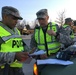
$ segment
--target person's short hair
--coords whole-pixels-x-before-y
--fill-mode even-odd
[[[37,19],[40,18],[45,18],[48,14],[48,10],[46,9],[42,9],[40,10],[36,13]]]
[[[65,20],[66,24],[67,22],[71,22],[74,21],[70,18],[66,18]]]
[[[22,20],[23,19],[20,15],[18,10],[15,8],[11,6],[6,6],[2,7],[2,15],[5,14],[14,16],[19,19]]]

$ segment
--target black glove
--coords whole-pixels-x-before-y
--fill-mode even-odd
[[[68,51],[62,51],[57,53],[56,56],[57,59],[66,60],[70,60],[72,52],[71,54],[71,51],[67,50]]]

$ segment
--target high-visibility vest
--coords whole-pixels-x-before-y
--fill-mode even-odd
[[[58,43],[55,37],[56,36],[52,36],[46,33],[46,39],[48,48],[48,52],[49,56],[51,53],[55,53],[59,50],[61,45],[60,45],[59,41]],[[37,48],[40,50],[45,50],[45,46],[44,35],[42,28],[40,27],[39,29],[35,29],[35,39],[37,43]],[[49,23],[48,26],[47,30],[51,30],[51,29],[55,31],[56,32],[57,32],[57,28],[55,23]]]
[[[73,40],[74,38],[74,33],[72,29],[72,32],[70,36]],[[63,27],[64,28],[68,27],[68,25],[64,24]]]
[[[5,52],[3,53],[12,52],[21,52],[23,49],[23,43],[19,32],[18,29],[16,29],[17,33],[18,34],[13,34],[12,36],[11,32],[9,32],[5,29],[2,27],[2,23],[0,23],[0,37],[1,37],[3,41],[1,45],[0,52]],[[20,61],[15,60],[11,65],[10,63],[10,67],[22,67],[22,63],[18,62]],[[11,59],[12,59],[12,58],[11,57]]]

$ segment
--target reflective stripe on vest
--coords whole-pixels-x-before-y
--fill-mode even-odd
[[[70,36],[73,40],[74,38],[74,33],[72,29],[72,34]],[[68,25],[64,24],[63,27],[64,28],[68,27]]]
[[[50,56],[50,53],[56,53],[60,48],[60,43],[57,42],[54,36],[51,36],[46,33],[46,37],[48,37],[46,39],[48,48],[49,52],[48,50],[49,53],[48,53]],[[42,30],[42,28],[38,29],[35,29],[35,41],[36,39],[38,49],[39,49],[42,50],[40,49],[45,50],[45,43],[44,38],[44,34]],[[57,29],[55,23],[50,24],[52,25],[48,24],[48,26],[47,30],[50,30],[51,29],[55,31],[56,33],[57,31]]]
[[[6,41],[12,38],[20,38],[22,36],[18,35],[12,35],[8,36],[2,37],[3,41]]]
[[[10,33],[2,27],[0,25],[0,36],[4,42],[1,44],[1,48],[0,52],[19,52],[23,50],[23,46],[22,39],[21,40],[20,35],[11,35],[11,33]],[[19,63],[16,59],[16,61],[9,65],[12,67],[22,67],[22,63]],[[19,32],[18,31],[18,33],[19,33]],[[11,57],[11,59],[12,59],[12,58]]]

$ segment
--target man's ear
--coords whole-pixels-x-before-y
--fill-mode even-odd
[[[4,14],[3,17],[3,19],[7,19],[7,15]]]
[[[49,16],[47,16],[47,19],[49,19]]]

